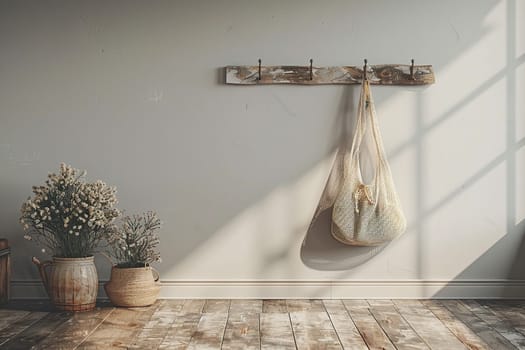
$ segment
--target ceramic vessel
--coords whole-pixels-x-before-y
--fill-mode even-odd
[[[57,309],[67,311],[88,311],[94,309],[98,291],[98,277],[93,256],[84,258],[61,258],[53,257],[53,261],[40,262],[37,258],[33,258],[33,262],[38,266],[40,275],[47,292],[53,303]]]

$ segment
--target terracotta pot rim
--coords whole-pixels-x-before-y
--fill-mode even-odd
[[[94,256],[92,254],[91,256],[85,257],[72,258],[58,257],[53,256],[53,261],[65,261],[63,262],[72,261],[90,261],[94,260]]]

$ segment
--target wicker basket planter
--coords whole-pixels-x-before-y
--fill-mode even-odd
[[[159,275],[157,271],[151,267],[120,268],[113,265],[111,272],[111,276],[110,281],[106,283],[104,287],[107,294],[112,303],[117,306],[128,307],[139,307],[152,305],[157,300],[160,290],[160,284]]]

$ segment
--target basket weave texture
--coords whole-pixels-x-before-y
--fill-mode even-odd
[[[113,266],[111,272],[111,280],[104,286],[106,293],[113,304],[117,306],[128,307],[140,307],[152,305],[157,300],[160,290],[160,282],[158,272],[151,267],[125,268],[121,268]]]

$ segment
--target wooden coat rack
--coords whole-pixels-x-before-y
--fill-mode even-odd
[[[433,69],[431,65],[414,65],[413,58],[410,65],[395,64],[375,65],[368,66],[366,58],[364,67],[350,66],[328,67],[314,67],[312,58],[309,66],[262,66],[260,58],[257,66],[226,66],[226,84],[247,85],[290,84],[313,85],[340,84],[360,84],[363,78],[367,78],[373,85],[422,85],[433,84],[435,80]]]

